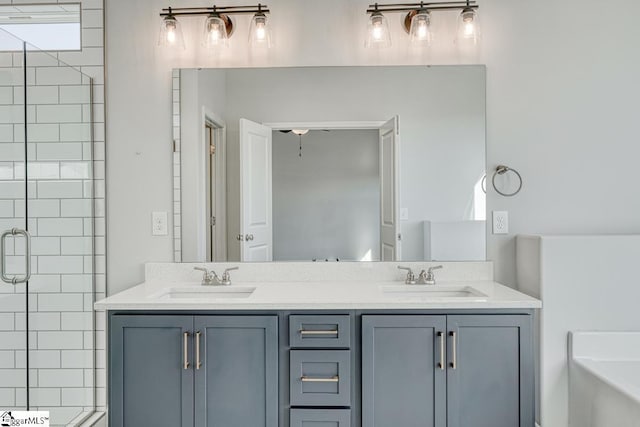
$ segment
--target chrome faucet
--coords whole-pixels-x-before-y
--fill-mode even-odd
[[[412,284],[416,284],[416,278],[411,268],[408,267],[398,266],[398,269],[407,271],[407,275],[405,280],[405,284],[412,285]]]
[[[231,277],[229,273],[231,271],[240,269],[238,267],[234,267],[225,269],[221,279],[214,270],[209,270],[205,268],[199,267],[194,267],[194,270],[202,271],[204,272],[202,280],[201,285],[206,286],[226,286],[231,285]]]
[[[437,265],[439,266],[434,266],[429,268],[425,271],[423,269],[419,275],[417,283],[419,284],[434,285],[436,284],[435,275],[433,271],[438,269],[442,269],[444,267],[441,265]]]

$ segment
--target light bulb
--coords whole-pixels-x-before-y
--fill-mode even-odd
[[[266,36],[266,32],[265,25],[263,22],[257,22],[256,25],[256,39],[260,40],[264,40]]]
[[[410,35],[411,43],[415,45],[428,45],[432,42],[431,19],[431,15],[429,11],[425,10],[419,10],[412,18],[409,33]]]
[[[225,21],[223,20],[223,16],[214,13],[207,18],[205,22],[203,38],[203,45],[208,48],[226,47],[228,44],[228,35]]]
[[[175,27],[174,26],[170,27],[168,25],[167,30],[167,40],[170,44],[174,44],[176,39]]]
[[[262,12],[257,12],[253,17],[250,25],[249,38],[249,42],[252,47],[271,47],[272,42],[271,39],[271,34],[270,27],[268,24],[267,16]]]
[[[367,38],[365,42],[365,47],[389,47],[391,44],[391,40],[388,26],[386,18],[379,12],[373,12],[370,17],[368,27]]]
[[[480,37],[479,20],[477,10],[470,8],[464,8],[458,19],[458,29],[456,38],[456,42],[461,43],[467,43],[476,44]]]
[[[180,25],[175,16],[170,14],[165,17],[162,21],[160,31],[160,35],[158,41],[158,45],[164,47],[185,49],[184,41]]]

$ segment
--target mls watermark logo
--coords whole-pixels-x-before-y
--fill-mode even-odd
[[[48,427],[50,426],[49,419],[49,411],[0,411],[0,427],[29,426],[35,426]]]

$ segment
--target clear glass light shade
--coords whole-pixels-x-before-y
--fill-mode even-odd
[[[367,28],[367,38],[365,43],[365,47],[378,47],[382,48],[391,46],[391,38],[387,21],[384,15],[379,12],[373,12],[370,17]]]
[[[412,44],[418,46],[431,44],[432,39],[431,18],[430,12],[423,10],[415,14],[411,20],[410,31],[410,39]]]
[[[185,44],[180,24],[174,16],[166,16],[161,23],[160,33],[158,43],[159,46],[172,48],[185,49]]]
[[[456,42],[458,43],[473,44],[477,44],[480,38],[480,21],[478,15],[477,10],[469,8],[465,8],[461,13],[458,18]]]
[[[210,15],[205,21],[203,36],[203,45],[208,48],[228,47],[228,36],[226,26],[224,20],[218,15]]]
[[[267,17],[264,13],[259,12],[254,15],[250,23],[249,36],[249,44],[253,47],[261,47],[270,48],[272,45],[272,40],[271,31]]]

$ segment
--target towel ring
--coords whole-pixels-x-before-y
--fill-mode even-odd
[[[487,178],[487,177],[486,173],[485,173],[482,178],[481,183],[481,188],[485,195],[487,192],[486,184]]]
[[[510,197],[514,196],[520,192],[522,188],[523,184],[522,177],[518,171],[514,169],[504,165],[498,165],[493,175],[492,180],[492,184],[496,192],[501,195],[506,197]],[[496,175],[503,175],[508,172],[512,172],[518,177],[519,183],[518,188],[514,192],[510,193],[506,193],[499,190],[496,185]]]

